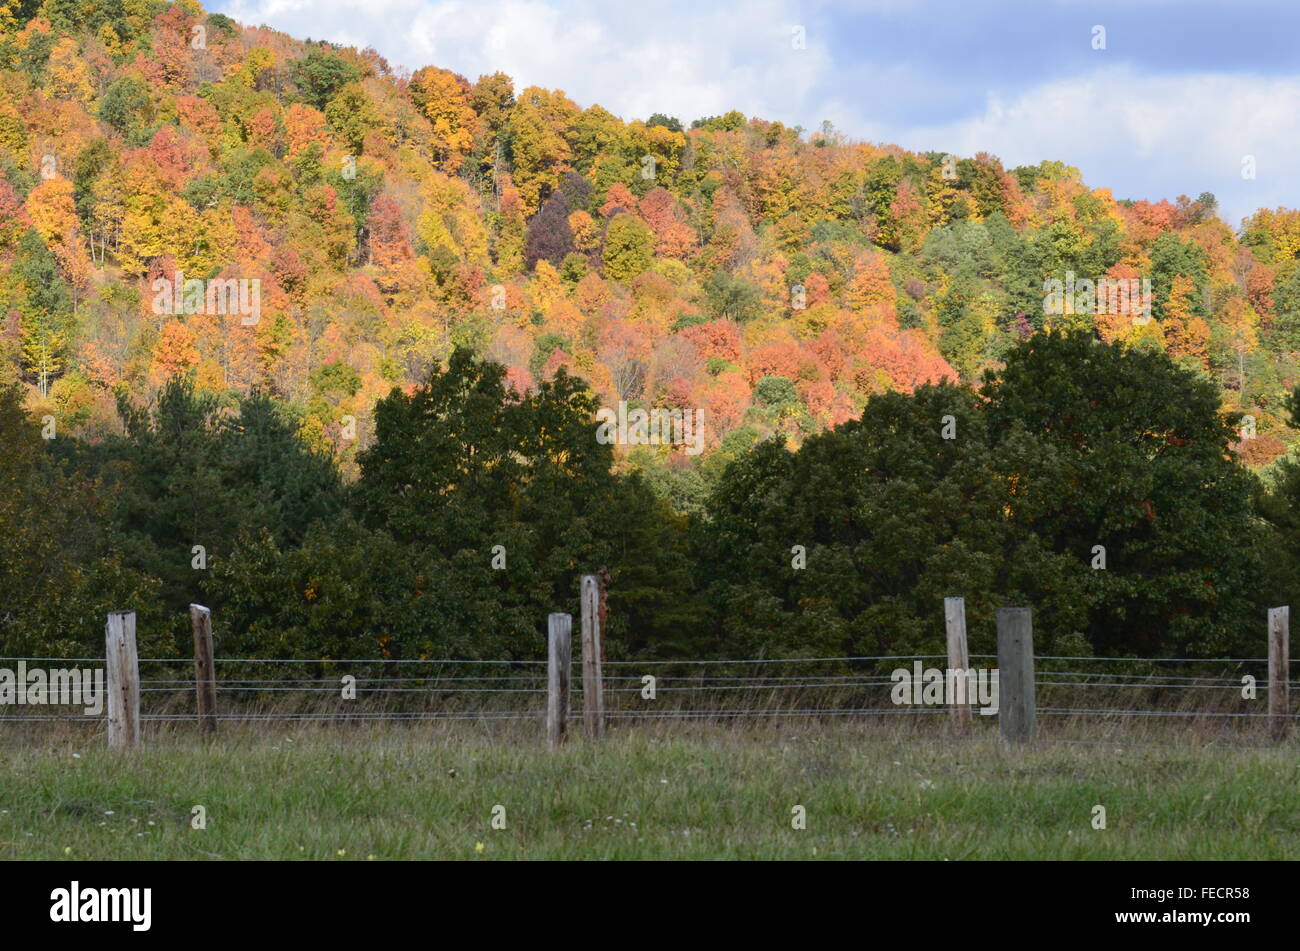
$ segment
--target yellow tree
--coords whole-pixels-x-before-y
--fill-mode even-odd
[[[119,241],[121,225],[125,212],[125,185],[120,166],[115,161],[91,186],[91,227],[90,244],[93,258],[95,253],[95,238],[98,234],[99,244],[98,259],[100,266],[104,264],[107,247],[110,239],[116,247]]]
[[[477,130],[477,148],[482,149],[488,137],[497,136],[505,126],[514,101],[514,87],[512,78],[506,74],[498,71],[487,75],[481,75],[471,89],[470,104],[478,117]]]
[[[600,229],[590,214],[585,211],[580,210],[572,213],[568,219],[569,225],[573,235],[574,247],[581,252],[590,253],[598,248],[600,241]]]
[[[0,37],[9,37],[16,33],[18,28],[20,12],[19,7],[23,5],[19,0],[0,0]]]
[[[444,247],[461,260],[482,264],[487,263],[488,235],[478,208],[477,200],[469,186],[465,182],[434,172],[423,187],[424,210],[417,220],[417,232],[431,250]]]
[[[1239,395],[1245,387],[1245,354],[1254,351],[1258,346],[1258,334],[1259,316],[1243,297],[1235,296],[1229,299],[1218,316],[1218,323],[1226,332],[1228,346],[1236,357],[1237,388]]]
[[[23,365],[31,373],[37,377],[37,386],[42,398],[48,397],[51,378],[63,369],[63,357],[68,343],[67,334],[56,328],[53,321],[36,320],[24,322],[20,329],[20,346]]]
[[[1207,322],[1195,313],[1193,297],[1196,292],[1195,284],[1191,278],[1180,275],[1174,277],[1165,310],[1164,326],[1168,352],[1175,359],[1183,358],[1204,368],[1208,366],[1208,349],[1210,330]]]
[[[931,226],[935,227],[947,224],[951,216],[951,209],[960,196],[954,175],[954,165],[946,158],[943,163],[935,166],[928,173],[926,183],[926,214]]]
[[[559,90],[553,92],[535,86],[526,88],[516,102],[509,119],[514,162],[514,181],[527,212],[536,212],[543,189],[553,188],[564,173],[570,169],[573,156],[570,140],[580,113],[578,107]]]
[[[674,180],[679,170],[685,146],[685,137],[683,133],[673,131],[662,125],[647,127],[640,121],[631,123],[628,129],[629,144],[633,151],[632,158],[638,167],[638,177],[647,184],[670,185]]]
[[[103,46],[106,52],[115,57],[122,56],[124,49],[123,44],[117,33],[113,28],[111,23],[105,22],[98,29],[96,37]]]
[[[199,218],[189,245],[189,254],[182,259],[186,272],[201,275],[214,273],[233,261],[239,236],[232,205],[228,199],[216,207],[205,209]]]
[[[51,90],[56,98],[84,103],[88,103],[94,95],[95,91],[89,70],[75,40],[70,37],[62,37],[50,52],[49,67]]]
[[[68,179],[57,177],[44,180],[30,192],[26,204],[26,209],[32,225],[48,247],[53,247],[76,229],[77,220],[73,198],[73,184]]]
[[[25,161],[28,142],[28,137],[25,124],[14,103],[9,101],[9,95],[0,97],[0,155],[7,155],[16,160],[21,155]]]
[[[528,295],[537,310],[543,313],[550,313],[565,297],[565,287],[555,268],[544,258],[539,260],[535,266],[533,278],[527,288]]]
[[[374,130],[382,127],[382,119],[361,82],[353,82],[342,88],[326,106],[325,117],[340,139],[354,154],[363,153],[365,139]]]
[[[83,244],[73,198],[73,184],[63,177],[43,180],[28,196],[26,209],[32,225],[56,258],[78,294],[86,289],[91,267],[90,258]]]
[[[255,88],[258,77],[261,73],[275,65],[275,55],[273,51],[264,47],[257,47],[249,51],[244,60],[231,63],[226,70],[229,82],[250,89]]]
[[[498,267],[507,274],[522,270],[526,228],[523,201],[510,176],[503,174],[500,202],[500,210],[501,222],[494,246],[495,256]]]
[[[410,94],[419,109],[432,125],[434,157],[447,172],[456,172],[464,157],[473,149],[479,120],[471,104],[471,87],[464,78],[448,70],[430,66],[417,70],[410,80]]]
[[[799,157],[787,143],[755,155],[752,176],[752,185],[758,201],[761,214],[771,220],[778,220],[789,214],[803,210],[797,194],[803,172]]]
[[[137,168],[128,171],[124,185],[125,200],[119,247],[119,260],[126,273],[137,275],[144,273],[149,259],[172,253],[187,246],[196,216],[191,207],[177,196],[164,191],[154,177]]]
[[[1300,212],[1280,207],[1274,210],[1261,209],[1243,222],[1245,243],[1249,244],[1271,246],[1275,256],[1272,263],[1278,263],[1300,255]]]

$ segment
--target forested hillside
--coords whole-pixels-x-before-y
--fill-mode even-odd
[[[1251,471],[1282,457],[1296,432],[1285,397],[1300,375],[1300,211],[1263,209],[1235,227],[1217,216],[1215,197],[1116,197],[1059,160],[1007,170],[994,155],[921,154],[741,115],[624,118],[498,73],[470,79],[432,64],[407,74],[376,53],[305,41],[163,0],[0,0],[0,382],[6,482],[2,635],[33,650],[93,643],[104,609],[130,602],[153,617],[153,650],[178,650],[188,601],[211,600],[232,651],[510,655],[534,650],[518,638],[575,597],[577,572],[607,568],[624,653],[818,649],[873,653],[930,643],[937,597],[965,593],[976,624],[1009,597],[1034,603],[1053,635],[1112,651],[1233,650],[1265,597],[1284,596],[1291,560],[1262,556],[1291,537],[1296,476],[1284,461],[1261,483]],[[704,412],[704,451],[600,444],[590,434],[594,412],[617,404]],[[1150,286],[1150,311],[1106,309],[1085,282]],[[790,567],[794,545],[805,546],[807,569]]]

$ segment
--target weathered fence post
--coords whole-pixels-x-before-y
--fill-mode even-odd
[[[210,608],[191,603],[190,610],[193,631],[197,710],[200,734],[211,735],[216,731],[216,707],[215,674]]]
[[[1033,739],[1036,727],[1035,681],[1031,610],[1027,608],[1000,608],[996,613],[999,678],[999,715],[1001,734],[1006,741],[1013,743],[1024,743]]]
[[[110,612],[107,617],[106,632],[106,656],[108,703],[107,736],[109,748],[124,748],[138,746],[140,741],[140,705],[136,632],[136,618],[134,612]]]
[[[551,613],[548,619],[548,683],[546,724],[548,743],[551,749],[557,749],[563,742],[567,733],[567,723],[570,711],[570,700],[571,634],[572,620],[571,615],[562,613]]]
[[[600,594],[598,576],[589,573],[581,578],[581,646],[583,678],[584,724],[587,737],[593,739],[603,737],[605,729],[605,710],[602,673],[602,635],[599,611]]]
[[[1290,729],[1289,680],[1289,606],[1268,609],[1269,635],[1268,658],[1269,692],[1269,708],[1272,737],[1276,740],[1285,739]]]
[[[945,619],[947,638],[948,669],[961,672],[954,678],[954,686],[960,684],[965,686],[959,701],[950,704],[950,723],[955,734],[964,735],[970,733],[971,725],[970,689],[973,685],[965,673],[969,668],[969,661],[964,601],[961,597],[944,598]]]

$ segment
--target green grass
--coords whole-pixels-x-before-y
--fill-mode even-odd
[[[206,747],[185,728],[149,735],[145,749],[132,753],[106,751],[101,733],[0,733],[0,859],[567,859],[1294,859],[1300,856],[1300,767],[1294,743],[1276,749],[1207,744],[1185,736],[1175,745],[1043,741],[1026,751],[1003,750],[987,729],[965,743],[901,728],[842,723],[791,727],[676,725],[616,730],[600,745],[577,739],[554,755],[540,747],[537,731],[448,724],[346,730],[311,727],[283,731],[228,727]],[[807,808],[807,830],[791,829],[792,806]],[[191,829],[191,808],[205,806],[207,829]],[[1093,806],[1105,805],[1107,829],[1092,829]],[[505,830],[491,828],[493,806],[505,806]]]

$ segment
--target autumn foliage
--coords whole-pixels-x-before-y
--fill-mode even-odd
[[[1234,230],[1217,217],[1214,197],[1119,200],[1057,160],[1010,170],[988,153],[957,159],[850,141],[837,133],[809,134],[735,112],[685,123],[662,116],[629,120],[497,72],[471,79],[435,64],[397,72],[379,55],[241,25],[186,2],[115,17],[112,4],[0,23],[0,366],[45,408],[69,408],[71,427],[95,434],[115,427],[117,397],[147,403],[170,375],[185,374],[224,399],[264,389],[298,412],[302,427],[352,473],[357,446],[334,438],[342,414],[367,423],[376,400],[395,387],[410,388],[458,345],[504,360],[511,390],[528,393],[563,369],[587,381],[600,401],[705,408],[711,450],[739,428],[747,441],[780,432],[793,442],[857,416],[869,395],[949,380],[975,385],[1014,344],[1043,329],[1085,327],[1104,340],[1160,350],[1219,383],[1226,409],[1250,410],[1266,439],[1241,454],[1254,464],[1271,461],[1291,442],[1279,394],[1300,376],[1300,212],[1263,208]],[[1152,284],[1153,320],[1071,306],[1057,316],[1044,308],[1044,282],[1066,276]],[[154,283],[180,279],[259,281],[260,314],[156,313]],[[357,382],[342,401],[321,396],[322,367],[347,366]]]

